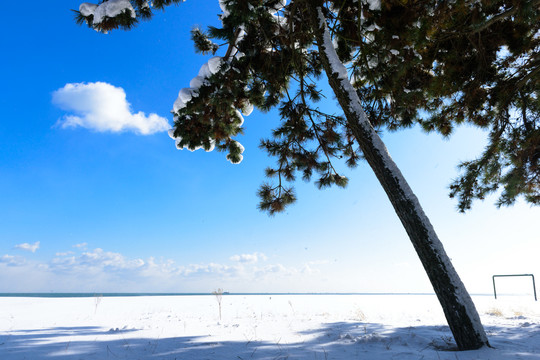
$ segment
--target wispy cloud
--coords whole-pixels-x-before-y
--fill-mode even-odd
[[[60,256],[58,256],[51,261],[51,268],[54,270],[61,270],[78,271],[82,270],[87,271],[91,269],[101,271],[101,270],[114,271],[127,269],[132,270],[143,267],[146,263],[141,259],[127,259],[121,253],[107,252],[100,248],[98,248],[92,251],[84,252],[77,256],[72,255],[68,253],[59,253]]]
[[[255,271],[255,275],[258,277],[263,277],[270,274],[271,275],[275,276],[276,274],[289,275],[290,275],[299,271],[294,268],[288,268],[281,264],[271,264],[265,266],[261,268],[256,268]]]
[[[54,255],[58,256],[56,257],[61,256],[68,256],[74,254],[74,252],[70,251],[66,251],[68,252],[58,252]]]
[[[15,245],[15,248],[23,250],[33,252],[31,253],[35,253],[37,249],[39,249],[40,242],[38,241],[32,244],[26,243]]]
[[[230,260],[233,261],[243,263],[255,263],[261,260],[261,261],[265,261],[267,260],[267,256],[265,254],[256,252],[251,254],[246,254],[234,255],[230,257]]]
[[[27,262],[26,261],[23,257],[9,255],[7,254],[0,257],[0,264],[5,264],[9,266],[19,266],[23,265]]]
[[[64,87],[53,92],[52,102],[62,109],[74,114],[64,116],[59,122],[60,126],[64,128],[75,127],[82,127],[102,132],[113,132],[132,131],[139,134],[146,135],[169,130],[170,126],[166,119],[155,114],[146,115],[142,112],[133,113],[129,102],[127,102],[124,89],[102,82],[93,83],[68,83]]]
[[[266,256],[261,253],[234,255],[229,258],[235,263],[229,264],[212,262],[199,264],[178,264],[170,259],[164,259],[156,260],[153,256],[145,260],[138,258],[128,258],[121,254],[97,248],[91,251],[86,251],[76,255],[71,252],[58,253],[48,266],[53,271],[67,272],[76,274],[104,272],[110,275],[117,273],[125,274],[127,270],[132,276],[153,277],[174,277],[188,279],[194,279],[202,277],[217,277],[250,279],[252,280],[269,275],[273,276],[280,275],[287,276],[304,273],[314,273],[313,268],[320,262],[312,262],[304,264],[299,264],[299,267],[287,267],[281,264],[269,264],[257,267],[256,263],[261,260],[267,260]]]
[[[134,292],[141,291],[174,292],[191,291],[200,292],[209,291],[217,286],[235,291],[270,291],[263,283],[268,282],[277,289],[281,289],[284,283],[293,284],[307,284],[306,280],[316,283],[317,262],[291,265],[262,262],[268,260],[264,254],[258,253],[234,255],[224,262],[215,261],[181,264],[171,259],[150,257],[143,259],[97,248],[92,250],[59,251],[48,261],[28,260],[23,257],[8,255],[0,256],[0,291],[50,291],[49,284],[61,284],[62,288],[55,288],[54,291],[78,291],[82,292],[105,291],[115,291]]]
[[[224,264],[210,263],[208,264],[192,264],[184,267],[180,267],[178,273],[179,274],[185,277],[207,275],[232,276],[238,276],[242,274],[244,269],[239,266],[232,266]]]
[[[82,242],[84,243],[81,243],[73,245],[74,248],[86,248],[88,244],[86,242]]]

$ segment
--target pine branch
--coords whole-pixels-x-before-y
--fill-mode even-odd
[[[231,43],[229,43],[225,56],[223,58],[224,61],[228,61],[234,48],[236,48],[238,39],[241,33],[242,29],[238,28],[235,30],[234,37],[234,41]]]
[[[497,22],[501,21],[513,16],[518,12],[519,8],[518,6],[514,6],[503,13],[498,14],[482,24],[477,25],[472,27],[468,32],[476,33],[480,32],[490,27]],[[540,6],[540,0],[533,0],[530,7],[537,8]]]

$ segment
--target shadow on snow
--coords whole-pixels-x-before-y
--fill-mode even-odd
[[[161,338],[132,337],[138,329],[107,329],[100,327],[58,327],[54,328],[12,331],[0,335],[0,359],[5,360],[34,359],[90,360],[105,359],[234,359],[245,360],[252,359],[269,360],[302,359],[450,359],[454,360],[483,359],[540,359],[540,325],[525,323],[524,327],[510,328],[487,326],[486,330],[490,336],[490,342],[495,348],[464,352],[455,352],[455,347],[448,326],[416,326],[397,328],[375,323],[353,322],[334,322],[315,329],[296,332],[299,341],[288,343],[279,339],[272,341],[212,341],[212,336],[192,336]]]

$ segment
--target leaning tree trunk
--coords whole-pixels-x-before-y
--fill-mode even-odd
[[[389,154],[384,144],[365,115],[359,97],[348,79],[347,70],[336,54],[319,1],[306,1],[315,33],[321,59],[330,84],[345,114],[348,125],[352,131],[367,161],[372,168],[390,200],[408,235],[425,269],[441,305],[459,350],[471,350],[490,345],[473,302],[454,268],[432,226],[411,189]]]

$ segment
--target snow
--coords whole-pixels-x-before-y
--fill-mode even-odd
[[[365,30],[369,32],[372,32],[376,30],[378,31],[382,29],[376,24],[371,24],[373,25],[368,26]]]
[[[211,74],[215,74],[220,70],[222,63],[222,58],[218,56],[216,56],[209,59],[207,64],[210,72]]]
[[[490,296],[474,296],[493,347],[458,353],[435,295],[269,295],[222,295],[222,318],[220,319],[216,296],[164,296],[61,298],[20,298],[0,297],[0,356],[2,360],[43,359],[86,360],[119,359],[180,359],[187,360],[210,359],[329,359],[338,360],[361,359],[365,360],[386,359],[410,360],[415,359],[468,360],[479,359],[501,360],[520,359],[540,359],[540,304],[533,299],[514,296],[500,297],[497,301]]]
[[[173,105],[173,113],[177,113],[181,109],[183,109],[192,98],[198,96],[198,89],[206,83],[208,78],[219,71],[222,64],[222,59],[217,56],[209,59],[207,63],[203,64],[200,69],[197,76],[190,81],[190,88],[182,88],[179,92],[178,96]],[[203,147],[199,146],[193,149],[190,149],[186,146],[179,145],[183,138],[173,136],[174,131],[172,128],[169,132],[169,136],[175,141],[176,148],[180,150],[187,149],[194,151],[199,149],[203,149]],[[214,150],[215,146],[215,141],[210,138],[211,147],[205,151],[209,152]],[[243,122],[243,118],[240,113],[238,113],[242,124]]]
[[[168,135],[171,139],[175,140],[177,139],[174,135],[174,129],[169,129],[167,133],[168,133]]]
[[[173,113],[177,113],[180,109],[184,108],[193,96],[198,96],[198,89],[206,83],[206,79],[219,72],[224,61],[224,59],[218,56],[209,59],[206,63],[201,66],[197,76],[190,81],[190,87],[182,89],[179,94],[173,105]],[[244,26],[240,25],[238,29],[239,31],[234,44],[231,44],[233,48],[231,52],[229,61],[233,58],[240,58],[245,55],[238,50],[238,45],[244,38],[246,34]],[[287,4],[287,0],[280,0],[273,6],[269,6],[268,10],[276,19],[281,24],[287,20],[277,15],[283,8]],[[244,121],[243,115],[248,116],[253,112],[253,105],[249,103],[245,103],[241,111],[235,110],[236,114],[240,121],[240,127]],[[218,0],[222,13],[220,17],[222,21],[230,15],[226,5],[226,0]],[[184,147],[179,145],[180,139],[172,137],[176,142],[177,149],[183,149]],[[230,71],[239,71],[239,69],[231,68]],[[229,156],[227,155],[227,160],[231,161]],[[244,157],[240,156],[241,160]]]
[[[197,75],[205,78],[209,78],[212,74],[209,68],[209,67],[208,63],[206,63],[202,65]]]
[[[190,88],[194,89],[198,89],[199,88],[203,85],[205,81],[205,77],[199,76],[195,76],[190,82]]]
[[[122,13],[126,10],[130,12],[132,18],[136,18],[136,13],[129,0],[109,0],[95,7],[90,6],[95,4],[85,3],[81,4],[79,10],[83,16],[88,16],[93,14],[93,24],[100,24],[106,16],[112,18]]]
[[[236,117],[240,120],[240,122],[239,126],[242,126],[244,122],[244,119],[241,112],[237,110],[235,110]]]
[[[239,161],[235,163],[236,162],[233,162],[229,153],[226,157],[227,161],[231,162],[233,164],[237,164],[241,163],[243,159],[243,155],[241,155],[244,151],[245,149],[243,145],[237,141],[233,140],[233,141],[240,149]],[[237,115],[238,115],[242,118],[242,122],[243,124],[243,119],[237,110]]]
[[[185,146],[180,145],[181,141],[182,141],[182,137],[179,136],[177,137],[174,136],[174,129],[168,129],[168,134],[171,139],[175,140],[175,145],[178,150],[188,149],[189,151],[193,152],[200,149],[204,149],[204,147],[202,146],[195,147],[194,149],[189,149],[187,146],[183,145]],[[210,148],[205,152],[210,152],[214,150],[215,148],[215,141],[211,140],[210,141]]]
[[[190,82],[190,87],[181,89],[177,98],[173,106],[173,112],[177,112],[177,111],[185,106],[193,97],[198,95],[197,91],[201,86],[205,84],[206,80],[211,76],[219,71],[222,61],[220,57],[216,56],[211,58],[208,62],[202,65],[199,71],[197,76],[193,78]]]
[[[219,70],[222,64],[222,58],[218,56],[216,56],[209,59],[208,62],[202,65],[198,73],[198,76],[204,78],[208,78],[214,74],[216,74]]]
[[[243,116],[249,116],[252,112],[254,110],[254,106],[250,103],[246,103],[242,109],[241,108]]]
[[[181,101],[185,103],[189,102],[192,98],[193,96],[194,90],[190,88],[182,88],[179,93],[178,98],[182,100]]]
[[[347,69],[343,65],[339,59],[335,50],[332,40],[328,31],[324,17],[319,8],[319,13],[321,24],[326,30],[324,34],[324,46],[326,50],[326,54],[330,62],[332,69],[333,73],[337,73],[340,80],[347,80],[343,82],[348,84],[348,76]]]
[[[228,11],[224,0],[219,0],[219,4],[222,11],[221,20],[222,18],[222,20],[230,15],[230,12]]]
[[[243,155],[239,155],[239,162],[236,163],[232,161],[232,160],[229,154],[226,157],[227,161],[231,162],[233,164],[238,164],[242,162],[243,160]]]
[[[239,28],[240,31],[239,32],[234,45],[233,50],[231,53],[231,57],[234,57],[238,59],[242,58],[244,55],[242,52],[241,53],[237,47],[237,43],[238,44],[242,41],[246,34],[245,29],[243,25],[242,24]]]
[[[173,105],[173,111],[174,113],[178,112],[178,111],[186,106],[186,105],[179,96],[175,101]]]
[[[97,4],[86,3],[82,3],[79,7],[79,11],[81,14],[82,15],[86,17],[94,14],[95,11],[98,6]]]
[[[275,30],[274,34],[277,35],[279,34],[279,28],[288,30],[288,24],[289,26],[288,20],[287,18],[280,14],[272,14],[273,17],[276,23],[279,25],[278,29]]]
[[[242,154],[245,150],[244,146],[238,142],[237,143],[238,147],[239,145],[240,151]]]
[[[380,10],[381,8],[381,1],[379,0],[367,0],[367,4],[369,5],[369,9],[372,10]]]
[[[287,2],[286,0],[282,0],[277,2],[276,3],[274,7],[269,7],[269,12],[272,14],[281,10],[286,6]]]
[[[201,66],[197,76],[190,81],[190,87],[181,89],[178,96],[173,105],[173,113],[177,113],[181,109],[187,106],[187,103],[194,97],[198,96],[198,89],[202,86],[206,84],[208,79],[213,75],[219,72],[223,63],[223,59],[218,56],[214,56]],[[181,146],[180,143],[182,139],[174,137],[170,131],[169,135],[175,142],[177,149],[181,150],[187,148],[186,146]],[[253,106],[248,103],[241,109],[245,116],[248,116],[253,110]],[[236,115],[240,122],[238,126],[242,126],[244,119],[241,112],[235,109]],[[242,27],[237,39],[237,43],[245,36],[245,32]],[[235,48],[235,51],[232,55],[236,57],[240,57],[244,55]],[[212,151],[215,147],[215,141],[211,140],[212,146],[208,151]],[[225,8],[223,1],[219,1],[223,11]],[[202,149],[200,145],[193,150],[192,151]],[[232,163],[228,154],[225,158]],[[240,155],[240,163],[242,160],[244,156]],[[243,147],[238,143],[241,147],[243,153]]]

